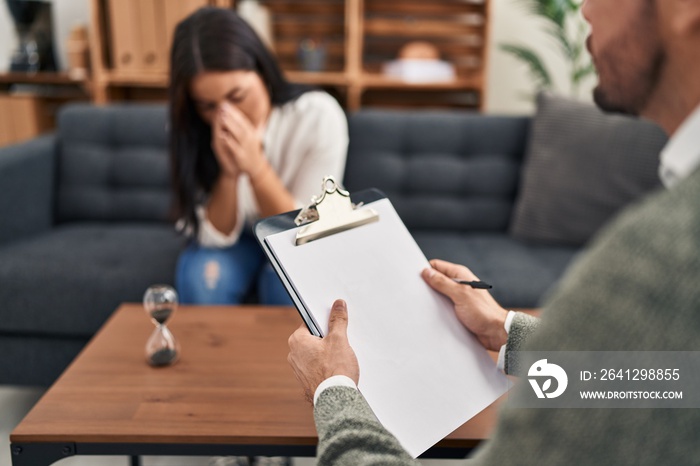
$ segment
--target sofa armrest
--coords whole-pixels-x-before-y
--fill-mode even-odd
[[[0,148],[0,186],[2,190],[0,197],[0,244],[23,238],[50,229],[53,223],[55,172],[56,135],[47,135],[19,144]]]

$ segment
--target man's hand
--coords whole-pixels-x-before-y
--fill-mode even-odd
[[[424,280],[434,289],[450,298],[454,302],[456,315],[462,324],[475,335],[480,342],[487,350],[498,351],[502,345],[506,343],[507,337],[504,327],[507,311],[500,306],[487,290],[473,289],[469,286],[459,284],[453,281],[454,278],[464,280],[475,281],[479,279],[466,267],[439,260],[430,261],[433,268],[424,270],[423,275]]]
[[[317,387],[326,379],[336,375],[344,375],[350,378],[357,384],[359,380],[359,366],[355,353],[349,344],[347,336],[348,317],[347,304],[342,300],[336,300],[333,304],[330,315],[328,333],[324,339],[311,335],[305,325],[300,326],[290,337],[288,342],[290,349],[288,360],[304,389],[306,397],[311,403]]]

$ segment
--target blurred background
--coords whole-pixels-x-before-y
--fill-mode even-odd
[[[536,89],[546,88],[588,101],[594,81],[586,52],[571,47],[587,33],[576,2],[558,2],[554,0],[445,0],[428,2],[405,0],[1,0],[0,5],[0,120],[0,147],[51,130],[56,110],[65,101],[86,100],[101,104],[126,101],[165,101],[169,42],[175,23],[195,9],[206,4],[237,9],[260,33],[278,56],[290,80],[315,84],[332,93],[349,113],[365,107],[464,108],[495,114],[532,114]],[[568,12],[556,6],[571,3]]]

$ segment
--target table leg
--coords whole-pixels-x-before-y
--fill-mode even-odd
[[[11,444],[12,466],[48,466],[62,459],[75,455],[76,449],[75,444],[67,443],[39,443],[15,444]]]
[[[130,456],[130,466],[141,466],[141,457],[139,456]]]

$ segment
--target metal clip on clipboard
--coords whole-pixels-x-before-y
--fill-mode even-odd
[[[295,219],[295,224],[299,226],[306,225],[304,228],[300,229],[296,236],[296,245],[299,246],[311,241],[325,237],[379,220],[379,216],[377,212],[370,208],[359,210],[351,201],[349,192],[343,190],[332,176],[324,177],[322,185],[323,191],[320,196],[314,196],[310,205],[301,210]]]

